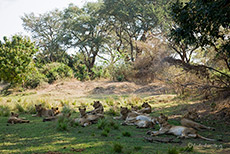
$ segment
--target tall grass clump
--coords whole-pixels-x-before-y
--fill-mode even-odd
[[[17,103],[15,106],[15,110],[20,113],[25,113],[25,110],[21,104]]]
[[[174,148],[169,148],[167,153],[170,154],[179,154],[179,152],[178,152],[176,147],[172,147]]]
[[[10,107],[6,105],[0,105],[0,116],[2,116],[6,117],[10,115]]]
[[[113,147],[113,151],[119,153],[121,153],[123,148],[123,146],[119,143],[114,143]]]

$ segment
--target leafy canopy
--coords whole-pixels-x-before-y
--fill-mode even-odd
[[[33,42],[31,42],[28,38],[24,38],[21,36],[14,35],[11,40],[6,37],[3,38],[4,42],[0,41],[0,80],[2,80],[11,83],[11,84],[22,83],[26,76],[26,75],[30,70],[30,66],[29,66],[32,61],[33,56],[37,51],[37,50]]]

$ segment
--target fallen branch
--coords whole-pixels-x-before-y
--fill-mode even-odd
[[[175,138],[158,138],[148,137],[144,137],[145,140],[152,143],[153,142],[168,143],[182,143],[182,142],[180,139],[179,141],[174,139]]]

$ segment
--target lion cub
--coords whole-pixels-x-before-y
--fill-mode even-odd
[[[168,123],[166,119],[162,118],[161,117],[161,116],[157,118],[157,122],[160,126],[160,127],[159,131],[153,131],[149,133],[153,136],[156,136],[162,134],[171,134],[179,137],[180,138],[190,138],[188,137],[196,138],[200,138],[205,140],[214,141],[215,141],[214,139],[210,139],[202,136],[198,134],[197,133],[195,129],[186,127],[184,126],[173,126]]]
[[[53,110],[54,116],[45,117],[43,118],[43,122],[56,120],[60,117],[63,117],[64,116],[68,118],[71,116],[71,113],[64,114],[60,112],[58,107],[54,108],[52,106],[51,110]]]
[[[150,114],[152,111],[152,109],[150,105],[148,104],[150,103],[144,102],[141,107],[143,107],[143,109],[137,111],[137,112],[145,114]]]
[[[36,105],[35,103],[35,107],[37,114],[31,116],[35,116],[42,117],[42,116],[47,117],[54,116],[54,112],[53,109],[47,109],[43,107],[42,108],[42,104]]]
[[[103,114],[88,114],[87,115],[85,106],[84,108],[80,108],[79,106],[80,118],[75,119],[75,122],[77,122],[82,126],[84,127],[92,124],[97,123],[98,120],[105,117],[104,116]]]
[[[94,110],[87,112],[89,114],[104,114],[104,110],[103,105],[99,102],[101,101],[94,101],[93,108],[94,106]]]
[[[7,123],[15,124],[20,123],[29,123],[30,121],[29,120],[25,120],[21,118],[19,118],[19,115],[14,113],[15,112],[11,112],[11,115],[8,120]]]
[[[126,120],[126,118],[127,118],[129,113],[132,112],[126,107],[122,107],[121,105],[120,110],[120,116],[118,117],[113,117],[113,119],[120,120]]]
[[[194,121],[194,120],[198,118],[198,116],[197,112],[193,111],[192,113],[192,111],[188,111],[182,118],[180,122],[181,122],[181,126],[182,124],[183,126],[193,128],[197,130],[207,129],[210,130],[215,130],[215,128],[209,127],[206,126],[198,123]]]

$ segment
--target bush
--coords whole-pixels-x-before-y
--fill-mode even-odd
[[[40,73],[37,68],[34,68],[33,71],[32,71],[29,73],[28,74],[25,81],[24,86],[27,88],[35,88],[42,84],[43,83],[48,81],[48,80],[45,75]]]
[[[10,115],[10,110],[9,106],[5,106],[1,105],[0,108],[0,116],[5,116],[6,117]]]
[[[5,81],[11,84],[11,85],[22,84],[25,79],[27,75],[27,73],[31,71],[30,66],[30,65],[33,60],[33,56],[37,51],[37,50],[34,43],[29,40],[31,39],[16,35],[9,39],[6,37],[3,38],[4,42],[0,41],[0,62],[1,60],[0,67],[0,80]]]
[[[45,75],[48,79],[48,83],[52,83],[56,80],[64,78],[73,77],[73,70],[68,66],[62,63],[61,63],[53,62],[55,63],[46,64],[42,69],[42,73],[45,74]]]

